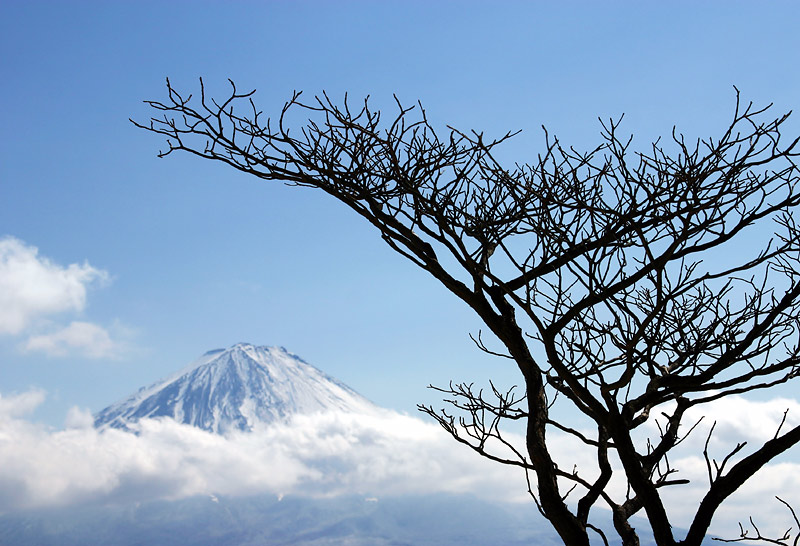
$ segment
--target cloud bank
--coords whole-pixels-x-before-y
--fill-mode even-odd
[[[40,255],[37,248],[13,237],[2,237],[0,241],[0,335],[29,336],[23,347],[25,351],[42,352],[50,356],[63,356],[75,354],[92,358],[103,358],[112,356],[117,352],[118,346],[105,328],[88,322],[74,321],[65,326],[48,324],[52,317],[67,313],[80,313],[85,309],[87,302],[87,291],[90,286],[107,282],[110,274],[87,263],[62,266]]]
[[[371,415],[335,413],[299,416],[286,423],[270,425],[250,433],[234,433],[224,437],[166,419],[144,420],[137,426],[137,434],[114,429],[94,430],[90,412],[73,407],[67,416],[65,429],[55,431],[30,422],[23,417],[45,398],[39,390],[12,396],[0,397],[0,513],[23,508],[90,503],[125,503],[158,499],[175,499],[201,494],[244,495],[262,493],[326,496],[342,493],[358,493],[378,497],[391,494],[447,492],[471,493],[490,500],[528,500],[523,471],[488,462],[455,442],[435,424],[389,411]],[[784,460],[765,468],[750,485],[734,495],[712,525],[712,531],[732,539],[736,535],[737,523],[752,515],[762,530],[782,533],[790,523],[788,514],[772,497],[779,493],[789,502],[800,503],[800,463]],[[787,399],[759,402],[730,398],[711,409],[718,428],[727,437],[753,441],[773,436],[785,408],[800,418],[800,403]],[[680,472],[676,477],[692,479],[692,484],[667,495],[668,507],[676,527],[685,527],[707,481],[702,449],[707,433],[698,429],[672,463]],[[554,457],[588,470],[592,463],[592,453],[575,448],[566,437],[551,435]],[[710,444],[714,457],[724,456],[722,435]],[[624,492],[621,481],[615,487]]]
[[[137,434],[113,429],[95,430],[89,412],[73,408],[67,416],[67,429],[56,431],[23,420],[21,412],[32,410],[42,393],[25,393],[0,399],[0,477],[0,512],[29,507],[94,502],[122,502],[177,498],[206,493],[240,495],[265,492],[322,495],[358,492],[373,495],[410,492],[443,491],[461,492],[482,491],[504,498],[511,489],[522,493],[520,473],[484,461],[465,450],[453,449],[453,442],[433,424],[387,410],[375,415],[334,413],[298,416],[286,423],[266,426],[251,433],[238,433],[222,436],[166,419],[142,420],[136,427]]]

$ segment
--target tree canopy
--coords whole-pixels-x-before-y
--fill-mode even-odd
[[[370,223],[389,246],[439,281],[478,315],[491,336],[486,342],[479,332],[474,339],[480,348],[518,367],[524,386],[521,391],[479,390],[460,382],[441,389],[454,407],[449,411],[420,407],[459,441],[491,460],[524,468],[535,503],[567,545],[588,544],[593,532],[608,544],[610,539],[588,519],[598,505],[611,510],[615,532],[626,546],[640,543],[629,518],[643,511],[658,545],[700,545],[719,506],[758,470],[800,441],[800,427],[779,427],[771,439],[756,447],[736,443],[718,462],[705,444],[708,485],[685,536],[676,537],[662,491],[687,484],[668,456],[698,425],[687,414],[721,398],[772,388],[799,375],[800,242],[793,214],[800,203],[797,139],[785,140],[780,134],[789,114],[771,118],[769,109],[740,102],[738,91],[732,120],[717,138],[691,140],[676,131],[641,151],[633,151],[632,138],[621,134],[620,120],[601,121],[601,144],[586,153],[564,145],[546,131],[542,151],[528,162],[505,166],[495,157],[512,133],[491,139],[479,132],[434,129],[421,105],[405,106],[397,99],[394,113],[384,117],[367,102],[335,101],[324,94],[307,101],[297,92],[271,120],[256,107],[252,92],[240,93],[231,81],[231,92],[220,102],[207,96],[201,79],[199,99],[182,95],[167,82],[167,100],[146,102],[157,112],[149,122],[135,124],[167,138],[166,156],[178,150],[221,162],[258,178],[317,188],[336,198]],[[549,436],[568,434],[594,455],[595,468],[572,468],[553,458]],[[509,419],[525,422],[525,446],[516,446],[502,434],[501,425]],[[588,428],[553,417],[553,404],[570,404],[592,426]],[[643,424],[658,422],[658,435],[642,434]],[[291,128],[293,115],[305,117],[300,127]],[[612,478],[625,482],[621,493],[612,487]],[[757,532],[739,539],[768,539]],[[788,544],[789,536],[770,539]]]

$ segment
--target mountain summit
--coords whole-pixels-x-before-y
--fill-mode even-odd
[[[179,372],[148,387],[144,387],[129,397],[100,411],[95,418],[95,426],[123,428],[143,418],[170,417],[177,421],[217,433],[233,430],[250,431],[257,423],[268,423],[285,419],[294,414],[307,414],[325,411],[372,412],[376,406],[341,382],[329,376],[281,347],[261,347],[240,342],[230,348],[210,351]]]

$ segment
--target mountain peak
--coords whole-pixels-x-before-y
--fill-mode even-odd
[[[250,431],[257,424],[284,420],[295,414],[307,414],[327,411],[372,412],[377,407],[341,382],[329,376],[282,347],[258,346],[247,343],[237,343],[229,348],[211,350],[175,374],[140,390],[126,399],[104,409],[96,415],[94,426],[124,428],[142,418],[169,417],[181,422],[218,433],[234,430]]]

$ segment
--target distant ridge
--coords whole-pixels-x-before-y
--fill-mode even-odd
[[[179,372],[148,387],[144,387],[129,397],[100,411],[95,417],[95,426],[127,429],[133,423],[143,418],[167,417],[216,433],[236,430],[249,431],[257,424],[284,420],[293,414],[308,414],[325,411],[374,412],[377,407],[343,383],[329,376],[282,347],[255,346],[247,343],[239,343],[229,348],[211,350]]]

